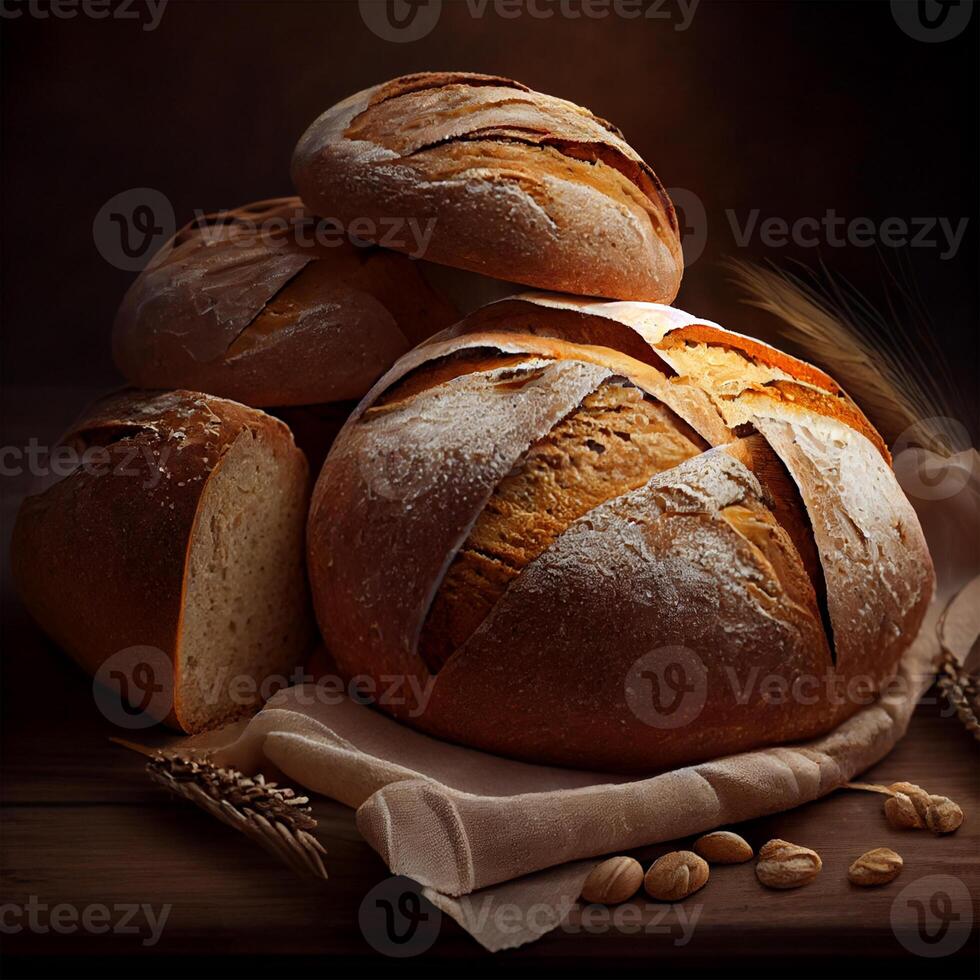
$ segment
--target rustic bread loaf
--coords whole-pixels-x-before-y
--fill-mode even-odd
[[[827,732],[880,690],[918,629],[932,590],[932,566],[917,519],[894,479],[886,446],[854,403],[824,372],[769,347],[669,307],[643,303],[605,303],[533,293],[487,306],[405,356],[367,396],[339,435],[315,487],[308,531],[308,561],[317,616],[328,651],[345,674],[413,678],[403,689],[427,694],[381,707],[428,733],[502,754],[587,768],[649,770]],[[668,712],[672,692],[684,694],[690,717]]]
[[[415,219],[430,228],[423,258],[501,279],[582,295],[669,302],[677,293],[684,265],[674,207],[656,175],[613,126],[572,102],[535,92],[508,78],[461,72],[427,72],[402,77],[358,93],[324,112],[302,136],[293,155],[293,183],[306,205],[317,214],[373,226],[379,236],[386,221]]]
[[[255,409],[192,391],[120,393],[95,404],[72,428],[64,441],[77,452],[78,468],[42,493],[23,500],[12,535],[13,578],[29,611],[46,632],[91,674],[120,652],[142,646],[159,652],[167,671],[155,671],[154,683],[168,684],[163,701],[167,724],[191,732],[211,727],[255,708],[267,677],[284,677],[302,660],[314,632],[304,567],[303,538],[309,492],[308,466],[285,425]],[[124,670],[129,660],[115,656]]]
[[[297,198],[281,198],[201,217],[188,224],[155,256],[127,292],[114,322],[113,343],[115,362],[130,383],[145,388],[180,388],[200,390],[261,407],[309,404],[356,399],[403,353],[456,318],[456,311],[429,286],[414,263],[397,253],[371,246],[359,247],[309,214]]]

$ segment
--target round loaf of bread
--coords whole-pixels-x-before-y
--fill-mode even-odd
[[[308,464],[285,425],[258,410],[200,393],[176,391],[166,393],[124,392],[99,401],[71,428],[64,441],[76,463],[74,470],[40,494],[25,498],[18,513],[11,546],[13,578],[28,610],[42,628],[89,673],[108,672],[124,694],[159,691],[144,709],[187,733],[213,727],[255,709],[271,692],[270,679],[282,687],[308,650],[315,630],[310,609],[303,544],[309,494]]]
[[[188,224],[153,258],[126,293],[114,323],[113,348],[116,364],[131,383],[142,388],[178,388],[201,390],[259,407],[326,403],[359,398],[395,360],[428,335],[452,323],[457,312],[429,286],[413,261],[386,249],[354,245],[340,230],[309,215],[298,198],[281,198],[201,217]]]
[[[647,771],[825,733],[878,694],[918,630],[932,592],[932,565],[916,516],[894,478],[886,446],[856,405],[827,374],[757,341],[666,306],[642,303],[601,303],[536,293],[488,305],[404,357],[369,393],[339,435],[315,486],[308,532],[308,561],[316,612],[326,646],[343,673],[373,677],[379,691],[399,690],[400,697],[379,698],[380,707],[428,733],[503,755],[598,770]]]
[[[615,127],[576,104],[534,91],[511,79],[470,73],[428,72],[404,76],[361,92],[333,106],[312,123],[295,148],[292,167],[294,186],[311,211],[365,229],[358,234],[437,262],[501,279],[580,295],[671,302],[680,286],[683,264],[677,220],[672,203],[656,175]]]

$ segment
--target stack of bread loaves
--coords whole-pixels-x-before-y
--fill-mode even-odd
[[[209,680],[220,669],[260,677],[300,659],[307,641],[301,533],[305,517],[306,466],[285,425],[252,407],[320,406],[365,396],[337,436],[316,483],[307,526],[306,559],[319,631],[340,672],[425,695],[381,706],[427,733],[486,750],[537,761],[600,769],[652,769],[826,732],[879,692],[917,631],[933,588],[931,564],[915,515],[895,482],[886,445],[852,400],[824,373],[768,346],[672,308],[683,269],[675,210],[655,174],[614,127],[582,108],[496,76],[429,72],[397,79],[340,102],[313,123],[295,149],[292,177],[300,196],[213,216],[182,231],[139,277],[124,301],[115,328],[116,362],[134,385],[210,392],[126,393],[100,406],[73,431],[87,445],[130,441],[170,452],[167,477],[151,489],[78,471],[22,507],[13,547],[22,592],[41,625],[91,670],[124,645],[153,644],[165,649],[176,667],[172,722],[190,732],[233,716],[230,703],[205,703]],[[427,261],[554,292],[517,295],[479,308],[448,329],[452,311],[413,261],[381,246],[382,220],[396,215],[428,221]],[[320,215],[376,232],[373,247],[298,246],[294,228]],[[256,232],[271,215],[282,219],[277,235]],[[108,594],[116,615],[97,613]]]

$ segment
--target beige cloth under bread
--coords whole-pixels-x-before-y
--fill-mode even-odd
[[[356,807],[357,827],[393,872],[421,882],[428,898],[491,951],[522,945],[556,927],[575,904],[595,857],[696,834],[717,827],[792,808],[831,792],[882,758],[903,735],[920,694],[933,678],[931,664],[938,651],[934,624],[947,597],[977,571],[976,532],[980,515],[980,479],[975,452],[954,459],[967,475],[964,490],[950,499],[911,496],[924,520],[939,575],[939,593],[918,637],[901,662],[898,685],[827,735],[809,742],[749,752],[639,779],[564,770],[511,761],[433,739],[403,727],[369,707],[317,693],[311,684],[278,693],[229,746],[215,750],[216,761],[252,772],[274,765],[293,783]],[[503,907],[519,915],[495,916],[492,909]]]
[[[426,896],[491,951],[521,945],[556,927],[574,904],[596,856],[686,836],[799,805],[830,792],[883,757],[903,734],[918,696],[930,680],[934,612],[918,640],[902,660],[900,692],[867,707],[826,736],[810,742],[745,753],[638,779],[557,769],[511,761],[436,740],[407,729],[371,708],[318,692],[314,685],[295,686],[277,694],[232,744],[214,751],[215,761],[254,773],[271,763],[292,783],[355,807],[357,827],[394,874],[407,875],[423,885]],[[503,921],[485,911],[497,904],[529,912]]]

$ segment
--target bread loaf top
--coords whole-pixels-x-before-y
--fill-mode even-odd
[[[318,617],[329,649],[343,669],[435,678],[433,702],[420,724],[437,733],[502,751],[567,762],[583,750],[582,740],[556,748],[561,727],[588,715],[588,684],[645,651],[628,644],[684,638],[717,664],[742,663],[784,673],[829,671],[844,681],[863,676],[872,688],[889,676],[920,623],[932,589],[931,562],[914,512],[895,481],[884,442],[853,402],[828,375],[771,347],[669,307],[528,294],[487,306],[405,356],[370,392],[338,438],[314,491],[308,535],[308,559]],[[591,461],[574,462],[582,444],[599,454],[614,451],[587,426],[616,430],[604,413],[621,411],[630,400],[608,386],[632,385],[663,407],[667,447],[680,446],[678,457],[645,455],[655,474],[638,485],[606,480]],[[675,734],[672,748],[636,740],[637,758],[681,758],[822,731],[858,706],[820,700],[815,707],[792,706],[772,716],[770,732],[757,731],[742,717],[744,706],[718,704],[717,728],[699,747]],[[581,517],[552,506],[551,476],[536,471],[563,459],[584,474]],[[593,704],[613,720],[593,723],[609,737],[623,718],[610,707],[623,686],[619,674]],[[649,411],[630,420],[626,435],[661,439]],[[453,590],[478,596],[476,622],[460,620]],[[576,716],[556,705],[582,671]],[[535,534],[523,534],[522,508],[543,513]],[[547,445],[565,426],[574,434],[559,457]],[[632,481],[626,456],[616,470]],[[463,717],[478,710],[485,716],[479,725]]]
[[[323,225],[295,197],[270,200],[195,218],[158,252],[129,289],[116,316],[113,334],[114,358],[126,378],[140,387],[204,390],[254,406],[311,404],[357,398],[402,354],[422,339],[455,320],[455,310],[433,291],[410,260],[382,248],[354,245],[341,230]]]
[[[346,221],[400,217],[432,220],[432,234],[424,258],[498,278],[571,293],[669,302],[677,293],[683,266],[678,226],[673,206],[657,176],[615,128],[579,105],[531,90],[511,79],[466,73],[429,72],[406,76],[358,93],[324,112],[301,137],[293,156],[293,181],[304,202],[318,214],[337,216]]]

